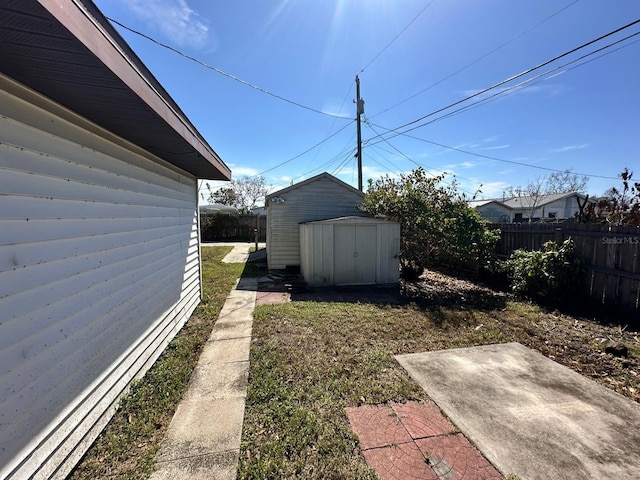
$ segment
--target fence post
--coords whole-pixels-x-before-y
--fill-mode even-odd
[[[562,244],[562,243],[564,240],[564,229],[559,227],[556,227],[555,230],[555,237],[554,239],[557,244]]]

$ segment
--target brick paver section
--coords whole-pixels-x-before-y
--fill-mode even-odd
[[[350,407],[345,410],[352,428],[358,435],[362,452],[367,462],[383,480],[411,480],[415,479],[454,480],[500,480],[504,478],[456,428],[441,412],[433,402],[409,402],[405,404],[396,404],[373,406]]]

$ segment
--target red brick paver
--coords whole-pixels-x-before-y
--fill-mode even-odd
[[[367,462],[383,480],[411,480],[415,479],[450,480],[499,480],[503,478],[500,474],[461,433],[455,433],[455,426],[444,416],[433,402],[409,402],[405,404],[353,407],[345,409],[350,423],[359,438],[360,447]]]
[[[447,418],[443,416],[438,407],[432,402],[411,402],[404,404],[392,404],[391,407],[398,416],[409,433],[413,440],[422,438],[449,434],[455,432],[455,427]]]
[[[415,441],[423,455],[427,458],[428,462],[441,478],[446,478],[484,480],[499,480],[503,478],[497,471],[462,434],[456,434],[420,439]],[[451,475],[451,470],[455,471],[455,475]]]
[[[407,443],[364,450],[363,454],[369,466],[375,469],[379,476],[385,480],[438,480],[438,477],[425,461],[425,457],[413,441]]]
[[[390,406],[363,406],[355,408],[346,408],[346,412],[352,427],[358,435],[361,449],[365,450],[373,448],[412,442],[412,439],[408,432]]]

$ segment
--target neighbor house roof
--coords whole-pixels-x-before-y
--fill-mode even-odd
[[[174,101],[93,3],[89,0],[31,0],[27,1],[3,1],[0,8],[0,68],[2,73],[66,107],[94,123],[197,177],[224,180],[230,180],[231,171],[191,123]]]
[[[471,208],[476,208],[484,206],[493,203],[502,207],[507,207],[505,208],[511,209],[511,208],[500,200],[490,199],[486,200],[477,200],[469,201],[468,204]]]
[[[238,213],[238,209],[232,206],[215,203],[212,204],[202,205],[199,208],[199,214],[210,214],[223,213],[236,214]]]
[[[272,193],[268,194],[265,198],[265,205],[269,205],[269,200],[274,197],[278,197],[291,191],[305,186],[321,179],[327,179],[334,182],[338,185],[359,195],[364,197],[364,193],[355,188],[330,174],[326,172],[324,172],[308,179]]]
[[[531,208],[532,206],[541,207],[558,200],[573,196],[577,196],[581,198],[585,198],[585,196],[576,192],[572,192],[570,193],[566,193],[541,195],[537,200],[535,196],[524,196],[514,197],[503,202],[506,206],[514,209],[519,208]]]

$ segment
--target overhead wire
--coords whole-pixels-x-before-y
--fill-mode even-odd
[[[370,120],[397,107],[416,97],[467,69],[476,64],[485,58],[525,35],[580,1],[581,0],[574,0],[569,4],[552,14],[543,19],[523,32],[513,37],[509,40],[505,42],[455,71],[450,74],[431,84],[425,88],[405,99],[371,116],[370,115]]]
[[[424,168],[426,172],[434,178],[438,177],[438,175],[435,175],[428,170],[429,167],[422,165],[414,160],[389,142],[385,140],[385,141],[389,146],[403,157],[410,161],[412,163],[420,167]],[[452,174],[454,177],[461,178],[470,182],[474,182],[473,180],[458,176],[457,174]],[[459,189],[473,196],[473,193],[460,187]],[[377,133],[370,123],[367,122],[367,124],[373,131]],[[443,179],[443,182],[447,184],[452,185],[451,183]],[[477,190],[482,186],[481,182]],[[447,171],[443,173],[447,176]]]
[[[483,154],[462,149],[457,147],[453,147],[445,144],[402,133],[404,136],[449,150],[456,151],[465,154],[481,158],[528,167],[553,172],[564,172],[565,170],[557,169],[530,164]],[[604,176],[600,175],[577,172],[571,172],[581,176],[586,176],[592,178],[597,178],[619,180],[619,177]],[[379,125],[375,125],[384,129],[386,128]]]
[[[536,75],[530,78],[511,86],[506,87],[499,91],[488,96],[482,98],[468,105],[466,105],[428,121],[400,132],[401,127],[390,129],[377,125],[377,126],[395,134],[386,138],[392,138],[423,127],[452,116],[477,107],[481,104],[488,103],[501,96],[505,96],[534,85],[542,81],[558,75],[558,73],[550,77],[542,78],[552,73],[566,68],[566,67],[612,47],[618,44],[640,35],[640,31],[623,38],[583,55],[564,64]],[[638,42],[634,41],[581,63],[565,70],[569,71],[589,63],[597,59]],[[372,136],[367,142],[377,138]],[[441,111],[446,110],[446,108],[438,110]]]
[[[265,89],[224,71],[214,66],[208,64],[175,48],[161,42],[148,35],[134,29],[110,17],[105,17],[111,22],[130,32],[140,36],[154,43],[179,55],[204,67],[232,80],[265,94],[285,102],[306,110],[326,116],[338,119],[347,120],[352,119],[342,116],[333,114],[307,106]]]
[[[569,55],[611,36],[635,25],[640,23],[640,18],[630,23],[572,49],[537,65],[486,88],[464,98],[447,105],[411,121],[390,130],[399,130],[419,122],[430,117],[477,97],[531,73]]]
[[[341,132],[351,125],[347,124],[332,134],[310,147],[304,151],[287,160],[276,165],[257,174],[251,177],[257,177],[281,167],[297,159],[321,145]]]
[[[414,22],[433,4],[435,0],[430,0],[427,4],[400,32],[396,35],[375,55],[373,59],[366,64],[358,73],[362,73],[373,63],[394,43]]]

